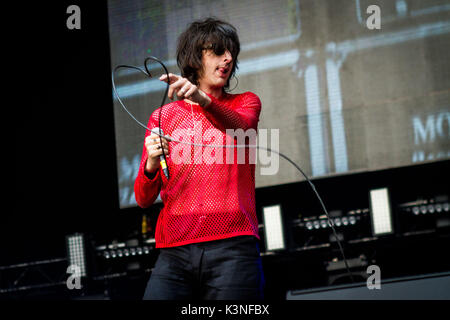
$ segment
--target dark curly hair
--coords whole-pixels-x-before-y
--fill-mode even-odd
[[[202,71],[202,53],[204,49],[212,49],[216,55],[222,55],[227,50],[230,52],[233,59],[233,66],[231,72],[224,89],[228,89],[230,80],[237,68],[238,60],[237,58],[240,51],[240,44],[236,29],[235,27],[228,23],[218,19],[212,17],[202,20],[193,21],[184,32],[178,37],[177,54],[177,63],[183,77],[187,78],[192,84],[199,85],[198,80]]]

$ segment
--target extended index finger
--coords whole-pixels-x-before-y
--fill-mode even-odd
[[[170,73],[169,74],[169,84],[171,84],[177,81],[180,77],[180,76]],[[164,74],[160,76],[159,80],[162,81],[167,82],[167,74]]]

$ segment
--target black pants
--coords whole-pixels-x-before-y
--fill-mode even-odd
[[[186,245],[177,247],[160,249],[160,253],[149,281],[144,296],[144,300],[195,300],[199,299],[210,300],[263,300],[264,284],[264,278],[258,242],[254,236],[239,236],[226,239]]]

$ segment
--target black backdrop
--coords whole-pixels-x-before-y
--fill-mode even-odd
[[[26,37],[22,42],[26,59],[20,61],[19,94],[18,102],[14,109],[17,122],[15,129],[15,165],[14,170],[15,194],[12,209],[3,215],[1,251],[1,265],[65,255],[65,235],[74,232],[95,232],[101,238],[115,225],[126,223],[125,215],[118,214],[115,160],[113,116],[111,89],[108,32],[106,1],[59,1],[50,3],[42,2],[26,9],[31,16],[31,27],[26,29]],[[75,3],[81,7],[81,30],[70,30],[66,27],[67,7]]]

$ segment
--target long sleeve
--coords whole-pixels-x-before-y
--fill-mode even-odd
[[[152,205],[156,199],[161,189],[161,177],[160,168],[151,180],[145,173],[145,166],[147,161],[148,155],[146,151],[145,145],[144,144],[143,152],[137,177],[135,181],[134,188],[135,198],[138,205],[143,208],[146,208]],[[147,126],[152,129],[152,128],[156,127],[153,117],[151,117]],[[151,134],[151,132],[147,130],[146,133],[145,138]]]
[[[250,92],[245,92],[235,104],[233,101],[233,108],[230,108],[229,104],[223,103],[211,95],[208,95],[212,100],[206,109],[206,116],[214,123],[223,129],[240,129],[246,130],[252,128],[256,130],[261,110],[261,102],[258,96]]]

